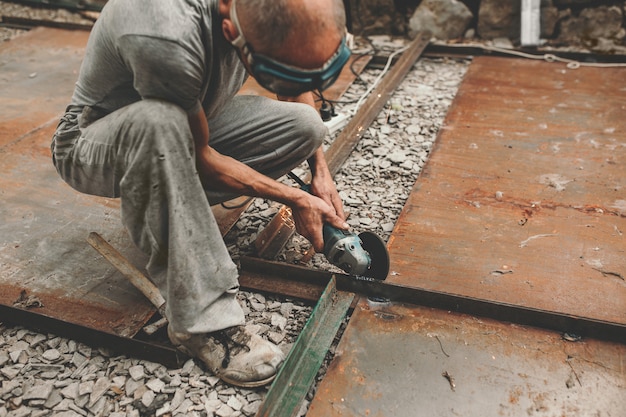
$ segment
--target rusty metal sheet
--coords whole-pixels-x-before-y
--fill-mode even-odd
[[[504,58],[479,57],[472,63],[449,112],[426,167],[417,181],[390,238],[391,274],[387,281],[409,286],[620,324],[626,323],[626,120],[626,69],[568,68],[561,64]]]
[[[0,246],[0,304],[11,308],[23,292],[43,305],[29,309],[34,313],[104,332],[126,337],[134,336],[155,311],[152,305],[95,251],[85,242],[90,231],[101,233],[138,265],[144,265],[145,259],[132,245],[122,228],[119,213],[119,201],[79,194],[63,183],[56,173],[50,158],[50,140],[58,119],[69,101],[88,35],[84,32],[39,28],[1,44],[0,88],[2,95],[0,102]]]
[[[487,320],[479,320],[471,316],[409,305],[372,303],[362,300],[342,337],[335,356],[310,405],[307,417],[350,416],[379,416],[412,417],[417,415],[432,416],[535,416],[623,415],[626,400],[626,345],[590,340],[575,342],[564,341],[557,333]]]
[[[0,132],[0,146],[5,145],[48,122],[57,124],[59,116],[69,102],[83,55],[88,35],[87,31],[72,31],[48,28],[37,28],[18,36],[10,41],[0,43],[0,89],[1,93]]]
[[[78,193],[63,183],[56,173],[49,157],[49,143],[54,127],[49,126],[1,148],[0,159],[2,174],[0,178],[0,195],[2,199],[0,206],[0,303],[11,307],[22,291],[39,299],[43,305],[30,311],[90,328],[127,337],[134,336],[156,310],[136,289],[86,242],[89,231],[96,231],[107,238],[137,265],[143,266],[146,260],[131,244],[121,225],[118,200],[93,197]]]

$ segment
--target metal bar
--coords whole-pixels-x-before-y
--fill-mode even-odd
[[[0,318],[1,322],[19,324],[31,329],[45,333],[51,333],[59,336],[73,339],[94,347],[103,347],[111,350],[117,354],[140,358],[162,364],[172,368],[178,368],[189,358],[171,346],[125,337],[65,321],[31,311],[0,304]]]
[[[238,221],[242,213],[245,212],[252,203],[254,199],[247,196],[241,196],[218,205],[211,206],[212,210],[222,236],[226,235]]]
[[[318,301],[328,283],[332,277],[332,273],[325,271],[312,269],[300,266],[275,262],[249,257],[242,257],[240,261],[241,267],[239,282],[242,288],[293,297],[310,301]]]
[[[240,260],[242,270],[255,272],[261,274],[269,275],[279,277],[284,280],[288,280],[300,283],[311,283],[321,287],[325,287],[332,277],[333,273],[328,271],[310,268],[304,266],[288,264],[280,262],[261,259],[253,257],[243,256]]]
[[[287,206],[282,205],[278,212],[266,226],[258,235],[254,243],[258,256],[267,259],[272,259],[276,257],[295,232],[296,228],[292,216],[291,209]]]
[[[296,282],[314,282],[317,286],[326,280],[335,279],[338,290],[358,293],[372,298],[385,299],[395,302],[400,302],[491,318],[498,320],[576,334],[581,336],[626,343],[626,326],[621,324],[522,306],[476,298],[439,291],[416,288],[368,278],[351,276],[264,260],[256,258],[246,258],[242,260],[242,270],[252,270],[270,277],[280,277],[283,281],[292,279]]]
[[[287,417],[296,416],[300,409],[302,402],[310,388],[317,374],[329,348],[355,296],[353,293],[337,291],[334,280],[330,280],[322,296],[289,354],[267,394],[264,401],[256,415],[258,417]]]
[[[94,24],[86,24],[67,22],[63,22],[47,20],[26,18],[11,16],[2,16],[2,24],[15,25],[23,28],[30,29],[40,26],[70,30],[79,30],[90,31]]]
[[[368,278],[354,277],[338,274],[334,274],[338,289],[342,291],[349,291],[396,302],[404,302],[422,306],[491,318],[498,320],[570,333],[582,336],[622,343],[626,343],[626,326],[620,324],[527,307],[464,296],[433,290],[428,290],[383,282]]]
[[[393,66],[389,72],[364,102],[355,116],[349,122],[335,141],[329,147],[326,152],[329,169],[333,176],[338,173],[341,167],[361,138],[364,132],[375,119],[420,56],[430,41],[430,34],[422,32],[409,44],[408,48]]]
[[[538,48],[530,47],[524,47],[507,50],[493,50],[479,45],[465,44],[458,44],[453,46],[437,43],[430,43],[424,51],[424,56],[433,57],[455,57],[490,56],[514,58],[519,58],[516,53],[534,54],[537,58],[542,58],[548,54],[561,58],[590,63],[626,63],[626,55],[622,54],[597,54],[580,52],[564,51],[544,51]],[[383,56],[377,56],[372,60],[371,65],[376,66],[384,65],[386,61]]]
[[[423,32],[416,37],[382,81],[378,87],[369,95],[357,113],[350,121],[330,146],[325,153],[330,173],[334,176],[339,170],[357,144],[366,128],[370,125],[380,112],[401,82],[427,46],[431,35]],[[272,259],[278,254],[293,235],[295,229],[290,210],[283,205],[279,212],[259,234],[255,242],[258,256],[267,259]]]
[[[69,10],[78,11],[82,10],[101,11],[105,3],[106,5],[106,0],[89,0],[85,1],[81,0],[11,0],[11,2],[33,6],[53,8],[64,8]]]

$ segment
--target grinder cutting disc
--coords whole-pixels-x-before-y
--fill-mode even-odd
[[[367,251],[371,259],[371,263],[370,268],[362,275],[379,280],[385,280],[389,273],[390,263],[389,254],[386,245],[380,237],[374,233],[365,231],[358,235],[362,242],[362,246],[365,251]]]

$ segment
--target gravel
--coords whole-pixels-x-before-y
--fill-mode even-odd
[[[9,324],[0,325],[0,417],[77,416],[254,416],[268,388],[244,389],[230,387],[202,369],[195,361],[189,360],[180,369],[170,369],[160,364],[118,354],[99,347]],[[373,231],[387,240],[417,177],[428,158],[433,143],[469,63],[463,60],[422,58],[415,65],[375,121],[367,130],[352,154],[335,179],[349,215],[348,222],[355,231]],[[287,353],[312,312],[311,304],[278,296],[240,291],[239,300],[245,311],[249,329],[276,343]],[[257,198],[225,239],[233,258],[253,254],[255,236],[278,209],[278,204]],[[355,103],[380,74],[380,69],[367,69],[336,105],[336,111],[348,115],[355,113]],[[70,19],[80,23],[82,16],[51,9],[32,9],[0,1],[0,15],[41,14]],[[282,262],[299,262],[310,247],[309,242],[296,234],[279,256]],[[396,50],[405,42],[383,36],[370,38],[380,52]],[[316,254],[306,265],[317,268],[334,269],[321,255]],[[20,32],[0,28],[0,39],[6,40]],[[300,412],[304,415],[315,390],[314,386]],[[317,379],[323,376],[325,367],[333,352],[333,347]],[[294,171],[304,175],[304,166]],[[329,136],[326,147],[335,137]]]

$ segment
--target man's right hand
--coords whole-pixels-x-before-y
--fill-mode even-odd
[[[316,252],[323,253],[324,246],[323,233],[323,224],[327,223],[338,229],[346,230],[350,227],[342,218],[337,215],[335,209],[327,204],[324,200],[313,195],[303,192],[305,195],[298,200],[297,204],[290,205],[297,232],[309,240],[312,244]]]

